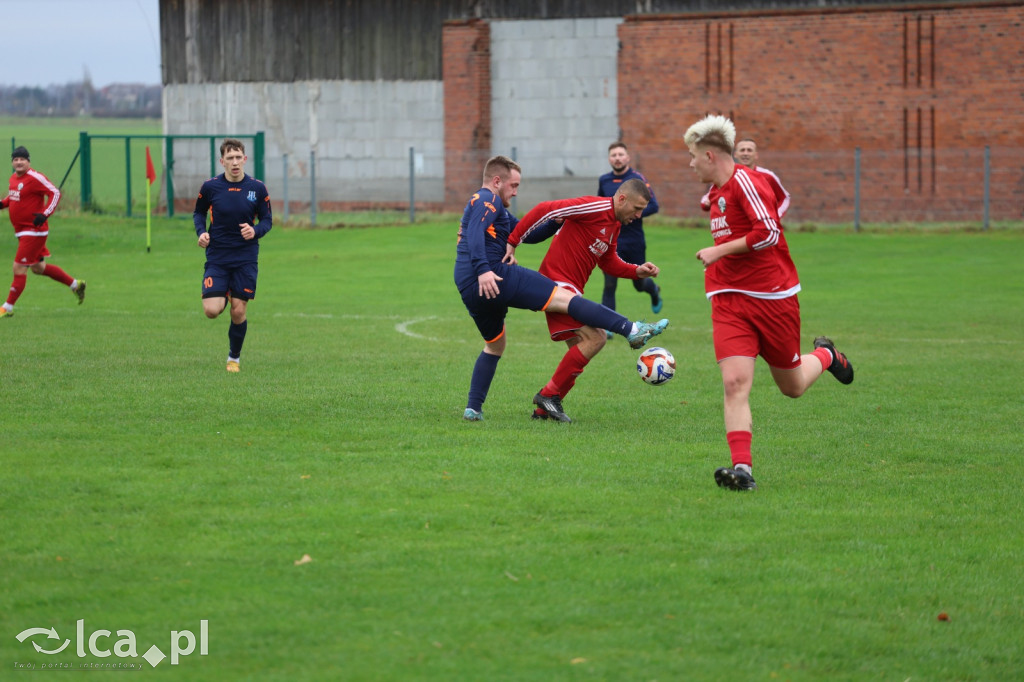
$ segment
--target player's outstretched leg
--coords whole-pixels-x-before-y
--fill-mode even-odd
[[[832,361],[827,369],[839,381],[844,384],[851,384],[854,378],[854,370],[845,355],[837,351],[831,339],[825,336],[820,336],[815,338],[813,344],[815,348],[825,348],[832,354]]]
[[[636,331],[627,336],[628,343],[632,349],[638,349],[644,346],[650,338],[662,333],[669,323],[669,319],[663,319],[653,324],[640,321],[635,322]]]

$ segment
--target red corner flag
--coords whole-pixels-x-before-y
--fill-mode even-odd
[[[150,185],[154,183],[156,179],[156,174],[150,153],[150,149],[147,145],[146,150],[146,176]]]

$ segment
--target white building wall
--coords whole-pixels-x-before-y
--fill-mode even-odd
[[[289,83],[240,83],[167,85],[163,89],[164,133],[179,135],[239,135],[265,131],[266,180],[273,199],[306,202],[311,198],[311,152],[315,153],[316,193],[317,201],[404,202],[409,199],[410,147],[414,149],[415,200],[440,203],[444,197],[444,106],[442,81],[304,81]],[[598,176],[607,171],[606,146],[618,136],[617,85],[618,19],[492,21],[492,153],[513,154],[525,170],[518,205],[520,213],[538,200],[595,193]],[[223,170],[210,155],[209,141],[175,141],[174,183],[177,198],[192,197],[204,179]]]
[[[494,153],[511,154],[514,147],[516,160],[523,168],[523,180],[517,204],[526,207],[541,200],[596,193],[597,177],[607,171],[607,146],[618,137],[617,63],[619,18],[510,21],[491,22],[492,116],[492,136]]]
[[[443,195],[444,160],[443,129],[444,123],[443,90],[441,81],[306,81],[291,83],[237,83],[172,85],[163,87],[164,134],[237,135],[265,131],[266,180],[273,200],[283,199],[286,154],[288,201],[309,201],[311,194],[310,177],[311,162],[315,162],[317,201],[399,202],[409,200],[410,147],[414,149],[415,195],[416,201],[442,201]],[[210,172],[209,142],[176,140],[174,176],[177,197],[191,196]]]

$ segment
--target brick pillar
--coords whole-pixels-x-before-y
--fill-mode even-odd
[[[486,21],[474,19],[446,22],[442,28],[445,155],[445,210],[460,212],[471,193],[480,187],[483,165],[490,156],[492,135],[491,112],[490,27]]]

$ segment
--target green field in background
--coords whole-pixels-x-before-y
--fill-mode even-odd
[[[156,219],[148,255],[141,219],[66,214],[51,221],[51,260],[90,283],[84,306],[65,288],[33,275],[12,319],[0,320],[9,351],[0,367],[0,433],[5,444],[0,497],[0,664],[129,663],[152,670],[140,656],[152,645],[169,654],[170,632],[208,628],[208,652],[164,661],[152,672],[181,680],[491,680],[886,681],[1019,679],[1022,671],[1024,508],[1015,477],[1024,443],[1020,427],[1024,234],[796,232],[788,240],[802,279],[803,341],[829,333],[855,365],[857,381],[845,388],[827,375],[798,401],[781,396],[760,361],[752,395],[756,494],[718,490],[711,473],[729,461],[722,426],[722,392],[696,250],[710,241],[707,231],[655,225],[647,230],[649,254],[659,265],[669,329],[655,341],[675,354],[680,371],[662,388],[641,383],[634,369],[636,353],[617,337],[594,359],[564,404],[574,424],[530,421],[531,398],[549,377],[566,346],[549,341],[542,314],[513,310],[508,319],[509,343],[479,424],[461,421],[472,364],[483,345],[453,286],[454,221],[375,229],[274,229],[262,243],[259,285],[238,376],[224,372],[228,322],[203,317],[199,296],[203,257],[188,219]],[[74,644],[55,656],[35,652],[73,637],[80,619],[85,632],[131,630],[139,658],[77,656]],[[646,298],[621,283],[618,307],[631,318],[651,317]],[[545,247],[524,245],[516,253],[527,266],[538,263]],[[14,637],[32,627],[56,629],[60,639]],[[95,643],[110,651],[119,638],[113,633]]]
[[[84,131],[94,135],[120,135],[143,136],[163,134],[161,121],[154,119],[62,118],[44,119],[0,116],[0,139],[4,143],[5,162],[10,149],[21,144],[30,150],[32,167],[42,172],[57,186],[67,176],[62,189],[62,210],[77,210],[81,208],[81,167],[76,156],[79,146],[79,133]],[[151,191],[154,204],[161,191],[163,149],[161,140],[132,140],[130,146],[131,174],[126,173],[126,144],[124,140],[100,139],[92,142],[93,194],[94,204],[104,211],[125,214],[128,203],[128,181],[130,181],[132,211],[134,215],[144,215],[146,202],[145,147],[149,147],[158,178]]]

